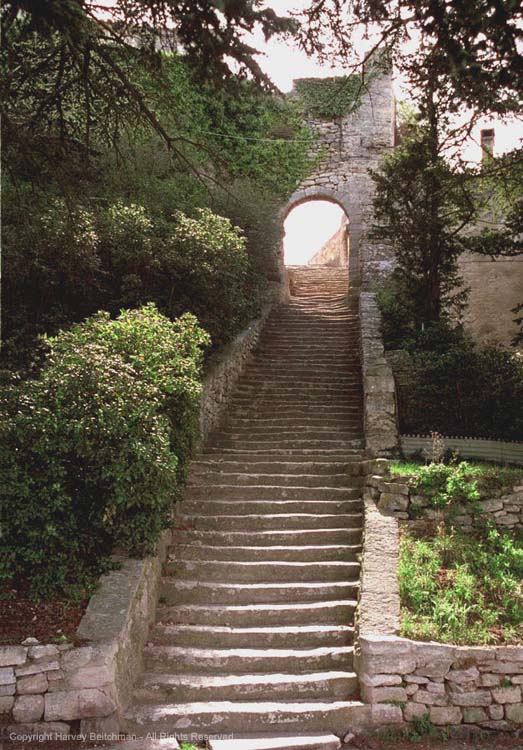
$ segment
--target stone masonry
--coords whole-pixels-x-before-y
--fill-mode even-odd
[[[330,200],[337,203],[344,209],[349,221],[349,273],[351,287],[371,288],[379,277],[383,277],[392,269],[391,249],[367,237],[372,223],[374,184],[368,170],[377,168],[383,157],[393,149],[394,141],[395,109],[390,72],[382,72],[369,77],[368,90],[363,92],[360,105],[354,111],[335,121],[309,119],[309,124],[317,136],[316,150],[323,155],[315,172],[305,180],[291,197],[282,211],[283,218],[297,205],[307,200],[316,199]]]

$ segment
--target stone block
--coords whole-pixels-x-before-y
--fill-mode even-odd
[[[21,695],[16,698],[12,711],[13,717],[17,723],[37,722],[42,718],[44,710],[44,697],[40,695]]]
[[[34,661],[38,662],[43,661],[49,661],[56,660],[59,655],[59,651],[57,645],[48,644],[46,645],[38,645],[32,646],[29,650],[29,658]]]
[[[508,661],[513,662],[518,661],[523,662],[523,646],[496,646],[495,651],[496,659],[504,661]],[[523,663],[520,667],[523,673]]]
[[[362,695],[364,702],[372,703],[399,702],[406,702],[408,697],[404,688],[400,687],[369,687],[363,684],[362,689]]]
[[[11,667],[0,668],[0,685],[8,685],[14,683],[16,678],[15,677],[14,669]]]
[[[373,704],[371,708],[372,711],[371,716],[373,725],[378,726],[378,727],[390,724],[398,724],[403,723],[403,713],[401,707],[383,703],[381,704]]]
[[[427,691],[431,693],[433,693],[439,695],[445,694],[445,687],[443,683],[431,682],[429,682],[426,686]]]
[[[507,720],[511,721],[518,724],[523,724],[523,703],[517,704],[509,704],[505,706],[505,713]]]
[[[69,724],[62,722],[34,722],[28,723],[10,725],[5,728],[7,734],[26,738],[28,736],[34,737],[39,742],[50,741],[61,737],[70,732],[70,728]]]
[[[86,666],[74,671],[69,671],[63,674],[63,679],[58,681],[53,687],[53,690],[62,690],[92,688],[98,688],[114,683],[114,667],[102,666]]]
[[[491,704],[487,709],[490,719],[495,720],[500,720],[504,718],[504,707],[499,704]]]
[[[17,682],[16,687],[17,693],[21,695],[26,694],[36,694],[45,693],[48,688],[48,681],[45,673],[41,673],[20,678]]]
[[[453,703],[457,706],[470,707],[487,706],[492,703],[492,696],[489,690],[478,690],[474,691],[461,693],[454,693],[452,699]]]
[[[458,670],[452,669],[446,674],[446,679],[452,682],[460,684],[464,684],[474,682],[479,679],[480,673],[477,667],[473,666],[468,669],[464,670]]]
[[[420,686],[413,683],[411,683],[407,685],[405,689],[408,696],[410,697],[413,696],[420,688],[418,687]]]
[[[360,682],[369,687],[379,687],[400,685],[402,683],[402,679],[401,675],[379,674],[370,675],[365,673],[360,676]]]
[[[431,706],[430,711],[430,718],[433,724],[440,726],[460,724],[462,720],[462,713],[460,708],[454,706],[442,707]]]
[[[413,701],[417,703],[423,704],[426,706],[444,706],[448,705],[448,699],[446,695],[440,694],[436,694],[424,689],[420,689],[413,695]]]
[[[14,682],[7,685],[0,685],[0,697],[10,696],[15,694],[16,690],[16,685]]]
[[[113,699],[100,689],[95,689],[89,689],[64,691],[47,693],[45,697],[45,721],[71,720],[87,718],[95,718],[107,716],[114,712],[116,707]]]
[[[521,688],[518,686],[513,686],[509,687],[501,687],[492,689],[492,695],[496,703],[503,704],[513,704],[521,702]]]
[[[80,725],[80,730],[82,734],[88,734],[117,735],[120,731],[120,724],[117,712],[115,712],[106,717],[82,719]],[[121,750],[125,750],[125,746],[123,746]]]
[[[470,708],[465,708],[463,712],[464,722],[467,723],[476,724],[484,721],[488,721],[490,717],[485,709],[480,707],[472,707]]]
[[[2,646],[0,649],[0,667],[13,666],[24,664],[26,661],[28,648],[21,646]]]
[[[484,500],[479,503],[481,508],[483,512],[487,513],[491,513],[503,510],[505,504],[499,499],[493,499],[489,500]]]
[[[45,661],[38,663],[34,662],[20,667],[16,667],[15,670],[17,677],[19,677],[31,675],[58,670],[60,669],[60,663],[57,661]]]
[[[404,719],[409,722],[419,719],[425,716],[429,715],[429,711],[428,707],[422,704],[409,701],[404,711]]]
[[[0,699],[0,715],[4,715],[10,713],[14,704],[15,699],[14,696],[2,696]]]
[[[501,676],[497,674],[483,673],[480,678],[479,683],[482,687],[494,687],[500,684],[501,680]],[[517,677],[512,679],[513,683],[517,679]],[[521,679],[523,680],[523,676]]]
[[[418,675],[412,674],[407,674],[404,679],[408,683],[414,683],[420,685],[424,685],[428,683],[429,682],[429,678]]]

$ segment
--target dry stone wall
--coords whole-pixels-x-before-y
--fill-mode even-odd
[[[410,521],[436,519],[440,517],[439,511],[431,507],[431,498],[412,489],[409,484],[411,477],[398,475],[391,476],[369,475],[366,480],[365,495],[376,503],[376,507],[383,513],[392,515],[401,520]],[[523,482],[519,480],[510,487],[489,491],[489,496],[478,500],[478,508],[483,516],[487,514],[499,528],[523,529]],[[476,518],[469,508],[463,507],[458,510],[453,522],[465,528],[473,526]]]

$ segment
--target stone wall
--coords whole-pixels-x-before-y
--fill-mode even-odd
[[[413,521],[418,520],[430,520],[440,518],[441,512],[430,507],[431,500],[429,496],[415,492],[409,485],[410,476],[393,475],[395,476],[370,475],[366,477],[365,496],[375,502],[377,507],[382,513],[392,515],[401,520]],[[479,500],[478,505],[481,510],[482,514],[486,514],[500,527],[513,529],[518,528],[523,529],[523,480],[518,480],[513,486],[489,492],[489,496]],[[474,524],[474,517],[468,508],[464,507],[458,510],[454,523],[466,528]]]
[[[523,682],[523,647],[512,646],[472,647],[417,642],[391,635],[367,635],[360,637],[360,677],[363,701],[370,704],[393,703],[403,712],[403,721],[408,722],[427,716],[434,725],[450,728],[453,735],[462,736],[482,730],[519,731],[523,722],[522,686]]]
[[[369,292],[362,292],[360,296],[359,313],[361,336],[363,389],[364,403],[364,431],[366,448],[370,456],[384,456],[397,452],[399,445],[399,434],[398,430],[394,380],[390,366],[385,358],[383,340],[381,329],[381,316],[375,295]]]
[[[280,302],[285,295],[285,288],[288,283],[286,279],[281,284],[275,285],[271,291],[269,302],[265,305],[259,318],[251,322],[234,340],[210,357],[204,378],[200,409],[200,442],[204,442],[207,437],[217,424],[226,410],[229,400],[257,342],[266,320],[274,306]]]
[[[69,733],[92,733],[118,734],[120,717],[129,700],[134,680],[141,669],[142,650],[147,640],[149,625],[154,618],[161,568],[170,539],[170,532],[165,532],[158,546],[158,555],[141,560],[115,558],[122,566],[102,577],[99,588],[91,599],[77,631],[76,638],[82,645],[70,643],[40,643],[31,637],[19,645],[0,646],[0,713],[6,719],[0,729],[7,738],[26,734],[58,738]]]
[[[392,267],[392,255],[389,247],[370,239],[368,235],[373,219],[372,199],[374,194],[374,184],[368,170],[377,168],[384,156],[392,150],[394,142],[395,108],[390,71],[370,76],[368,90],[363,92],[360,105],[354,111],[336,120],[309,119],[308,123],[317,136],[315,151],[321,155],[320,163],[314,173],[304,180],[297,191],[290,198],[282,213],[283,220],[293,207],[304,201],[314,199],[332,200],[343,208],[349,220],[349,277],[352,286],[372,287],[379,276],[387,275]]]
[[[347,266],[348,262],[348,223],[345,217],[343,217],[339,229],[333,234],[316,254],[308,261],[307,266],[321,265],[331,267]]]
[[[487,730],[510,732],[521,731],[523,723],[523,647],[513,646],[474,647],[418,642],[400,637],[400,603],[397,569],[399,554],[399,523],[409,518],[409,508],[419,505],[418,500],[407,497],[406,477],[391,478],[387,460],[380,460],[368,464],[368,477],[364,494],[365,512],[360,601],[358,605],[355,667],[359,677],[362,701],[376,708],[385,705],[393,706],[395,713],[387,720],[400,726],[427,717],[434,725],[447,728],[453,736],[465,736]],[[520,513],[523,506],[523,486],[513,488],[519,502],[503,507],[509,513],[516,504]],[[499,510],[486,504],[484,510],[495,515]]]

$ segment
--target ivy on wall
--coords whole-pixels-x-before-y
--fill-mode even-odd
[[[295,89],[305,114],[322,119],[333,120],[343,116],[357,109],[361,103],[362,95],[368,89],[369,77],[363,80],[359,74],[345,76],[329,77],[321,79],[315,78],[307,78],[296,80]]]

